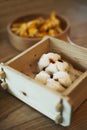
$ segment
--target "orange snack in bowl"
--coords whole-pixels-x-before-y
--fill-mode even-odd
[[[30,21],[18,23],[14,23],[11,28],[11,31],[17,35],[23,37],[43,37],[47,35],[51,36],[55,36],[63,31],[61,27],[61,23],[60,25],[61,22],[59,18],[57,18],[55,13],[53,13],[55,12],[51,13],[50,17],[46,19],[41,17],[35,19]]]

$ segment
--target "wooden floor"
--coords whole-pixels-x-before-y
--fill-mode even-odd
[[[37,0],[19,0],[15,1],[11,0],[0,0],[0,62],[4,62],[8,60],[16,55],[20,53],[20,52],[14,49],[9,42],[7,35],[6,27],[8,23],[19,15],[35,13],[50,13],[53,11],[66,17],[67,17],[70,22],[71,26],[70,36],[73,41],[79,45],[87,48],[87,1],[85,0]],[[72,122],[70,126],[65,128],[61,126],[57,125],[52,121],[32,108],[28,106],[14,97],[12,96],[8,93],[2,90],[1,86],[0,89],[0,130],[87,130],[87,100],[84,102],[72,116]]]

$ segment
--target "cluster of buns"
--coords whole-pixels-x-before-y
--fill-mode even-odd
[[[71,85],[73,81],[81,75],[81,72],[77,70],[74,68],[73,67],[73,66],[62,59],[60,55],[56,53],[50,53],[52,52],[45,54],[44,53],[41,57],[38,62],[39,73],[35,76],[35,80],[39,81],[40,82],[50,88],[58,91],[62,92]]]

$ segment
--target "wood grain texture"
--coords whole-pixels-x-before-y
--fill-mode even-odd
[[[87,1],[85,0],[65,0],[67,1],[61,0],[36,0],[16,0],[18,1],[10,0],[0,0],[0,62],[3,62],[8,60],[16,55],[20,53],[12,47],[9,43],[7,35],[6,27],[9,22],[20,15],[22,15],[28,13],[28,14],[35,13],[49,13],[53,11],[53,10],[57,12],[57,14],[60,14],[68,18],[70,22],[71,26],[71,30],[70,35],[74,42],[83,46],[87,47]],[[26,105],[14,97],[4,91],[0,88],[0,130],[32,130],[36,129],[37,130],[50,130],[48,129],[55,130],[83,130],[81,129],[86,130],[87,128],[87,100],[85,101],[73,115],[71,126],[66,128],[63,127],[58,125],[55,125],[55,123],[32,108]]]

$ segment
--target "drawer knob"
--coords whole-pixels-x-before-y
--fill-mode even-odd
[[[61,115],[58,115],[57,119],[59,123],[62,123],[63,121],[63,119]]]
[[[55,123],[58,124],[63,122],[63,118],[62,115],[58,115],[56,118]]]
[[[5,81],[1,83],[2,88],[5,90],[8,88],[8,85]]]
[[[57,108],[56,107],[57,111],[62,112],[63,110],[63,104],[62,103],[58,103]]]
[[[6,75],[3,69],[1,69],[0,73],[0,77],[1,79],[5,79],[6,77]]]

